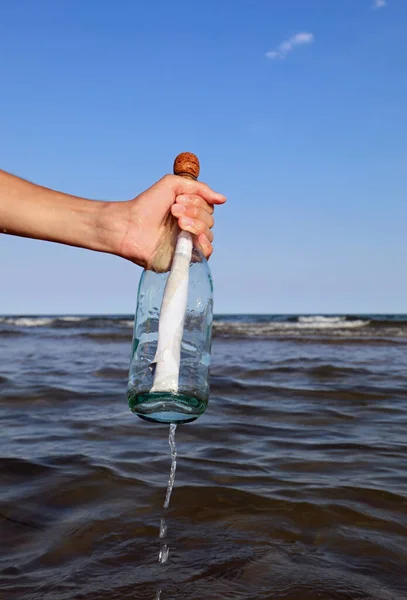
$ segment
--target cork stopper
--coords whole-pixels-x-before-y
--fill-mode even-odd
[[[178,155],[175,160],[173,170],[174,174],[183,177],[195,180],[197,180],[199,175],[200,170],[200,166],[199,161],[196,155],[188,152],[185,152]]]

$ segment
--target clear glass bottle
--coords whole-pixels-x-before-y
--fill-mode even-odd
[[[195,420],[205,411],[209,396],[209,376],[211,353],[211,339],[213,312],[213,286],[209,266],[200,249],[194,245],[190,234],[182,232],[178,235],[176,249],[170,271],[160,272],[144,270],[139,284],[128,385],[128,399],[131,410],[145,420],[166,423],[185,423]],[[176,158],[173,173],[196,178],[198,161],[194,155],[185,153]],[[191,167],[191,155],[194,160]]]

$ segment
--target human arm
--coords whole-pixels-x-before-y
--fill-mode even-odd
[[[177,218],[180,228],[195,234],[207,258],[212,252],[213,205],[225,202],[224,196],[216,193],[203,183],[186,179],[173,175],[167,175],[147,190],[132,200],[119,202],[104,202],[76,197],[39,186],[0,170],[0,232],[8,234],[60,243],[121,256],[142,266],[148,266],[163,236],[169,211]]]

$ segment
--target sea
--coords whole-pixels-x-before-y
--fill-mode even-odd
[[[127,407],[126,390],[133,322],[132,315],[0,316],[0,600],[168,600],[407,600],[407,315],[219,315],[214,319],[210,400],[205,414],[193,423],[176,427],[177,469],[170,505],[165,514],[169,555],[166,564],[159,564],[159,530],[170,467],[168,426],[141,421]]]

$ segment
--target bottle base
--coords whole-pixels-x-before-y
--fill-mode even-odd
[[[191,422],[197,419],[206,409],[207,402],[195,397],[182,394],[175,394],[167,392],[153,392],[155,393],[133,394],[128,394],[130,410],[146,421],[170,424],[170,423],[179,424]]]

